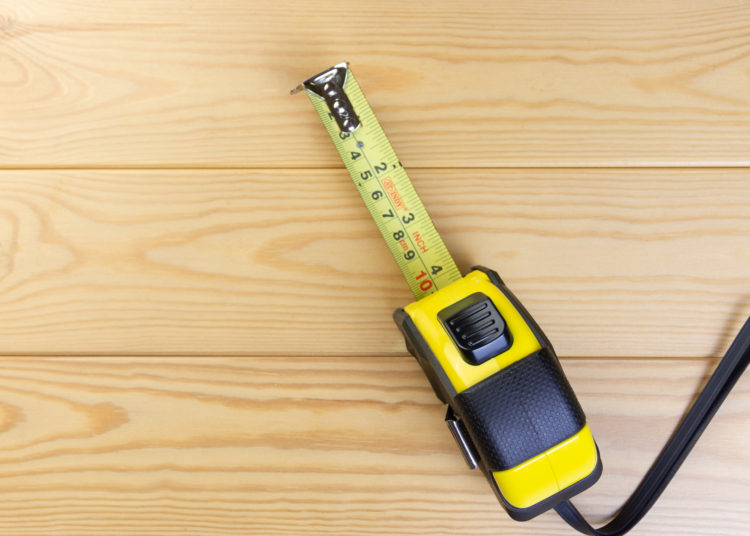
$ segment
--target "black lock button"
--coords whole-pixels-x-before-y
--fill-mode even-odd
[[[467,362],[474,365],[478,365],[506,351],[512,345],[512,338],[507,329],[506,323],[490,298],[482,293],[475,293],[438,312],[438,316],[448,331]]]

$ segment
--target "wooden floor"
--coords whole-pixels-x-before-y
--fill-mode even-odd
[[[407,289],[306,97],[288,97],[290,87],[330,65],[347,59],[461,269],[480,263],[497,269],[547,331],[583,404],[604,458],[604,477],[576,502],[596,522],[612,514],[633,489],[750,311],[750,3],[721,1],[561,2],[352,1],[0,0],[0,535],[389,535],[572,535],[553,513],[521,525],[507,518],[480,475],[468,471],[442,421],[443,411],[390,319],[392,310],[409,302]],[[744,377],[671,485],[633,535],[729,535],[746,533],[750,518],[750,377]]]

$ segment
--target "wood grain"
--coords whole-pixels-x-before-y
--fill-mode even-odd
[[[212,0],[184,1],[0,0],[0,166],[9,167],[228,167],[338,167],[338,159],[305,97],[287,97],[288,88],[334,63],[349,60],[402,159],[411,167],[549,166],[747,166],[750,146],[750,4],[744,1],[690,2],[526,2],[520,1],[461,4],[449,0],[404,2],[333,2]]]
[[[482,476],[467,469],[443,423],[443,412],[416,363],[407,357],[285,357],[213,358],[5,358],[0,361],[0,533],[17,535],[164,534],[238,535],[267,534],[325,535],[496,534],[562,535],[571,533],[552,513],[522,525],[504,515]],[[585,511],[599,517],[613,512],[633,489],[715,362],[711,360],[630,360],[566,360],[563,364],[589,416],[606,468],[602,480],[577,501]],[[747,521],[747,508],[738,498],[750,495],[750,455],[745,447],[750,439],[750,378],[743,378],[665,494],[633,536],[663,533],[699,536],[737,534]]]
[[[462,270],[479,263],[497,269],[553,340],[603,453],[605,472],[600,482],[575,502],[596,521],[615,512],[642,476],[750,310],[750,3],[746,1],[524,2],[427,2],[178,0],[0,0],[0,535],[299,536],[573,534],[553,513],[521,525],[506,517],[481,476],[467,470],[443,424],[443,411],[389,318],[411,298],[308,101],[286,93],[302,79],[347,59]],[[742,535],[750,523],[750,380],[744,377],[656,507],[631,534]]]
[[[345,171],[47,171],[5,171],[0,202],[0,354],[73,354],[404,355],[403,343],[389,316],[393,310],[412,301],[407,288]],[[750,311],[750,279],[746,269],[750,256],[750,176],[747,170],[557,170],[413,170],[412,177],[463,271],[478,263],[497,269],[546,330],[562,356],[720,356],[725,333],[736,330]]]

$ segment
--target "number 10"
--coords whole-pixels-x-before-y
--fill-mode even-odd
[[[427,291],[432,288],[433,282],[429,279],[425,279],[419,283],[419,286],[421,290],[426,292]],[[427,274],[423,269],[416,277],[417,282],[418,280],[422,278],[427,276]]]

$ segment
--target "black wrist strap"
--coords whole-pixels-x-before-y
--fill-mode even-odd
[[[568,501],[559,504],[555,509],[562,519],[581,533],[591,536],[617,536],[625,534],[641,520],[653,505],[667,486],[691,450],[714,415],[750,362],[750,318],[748,318],[701,393],[639,485],[617,514],[609,523],[598,529],[593,528],[576,508]]]

